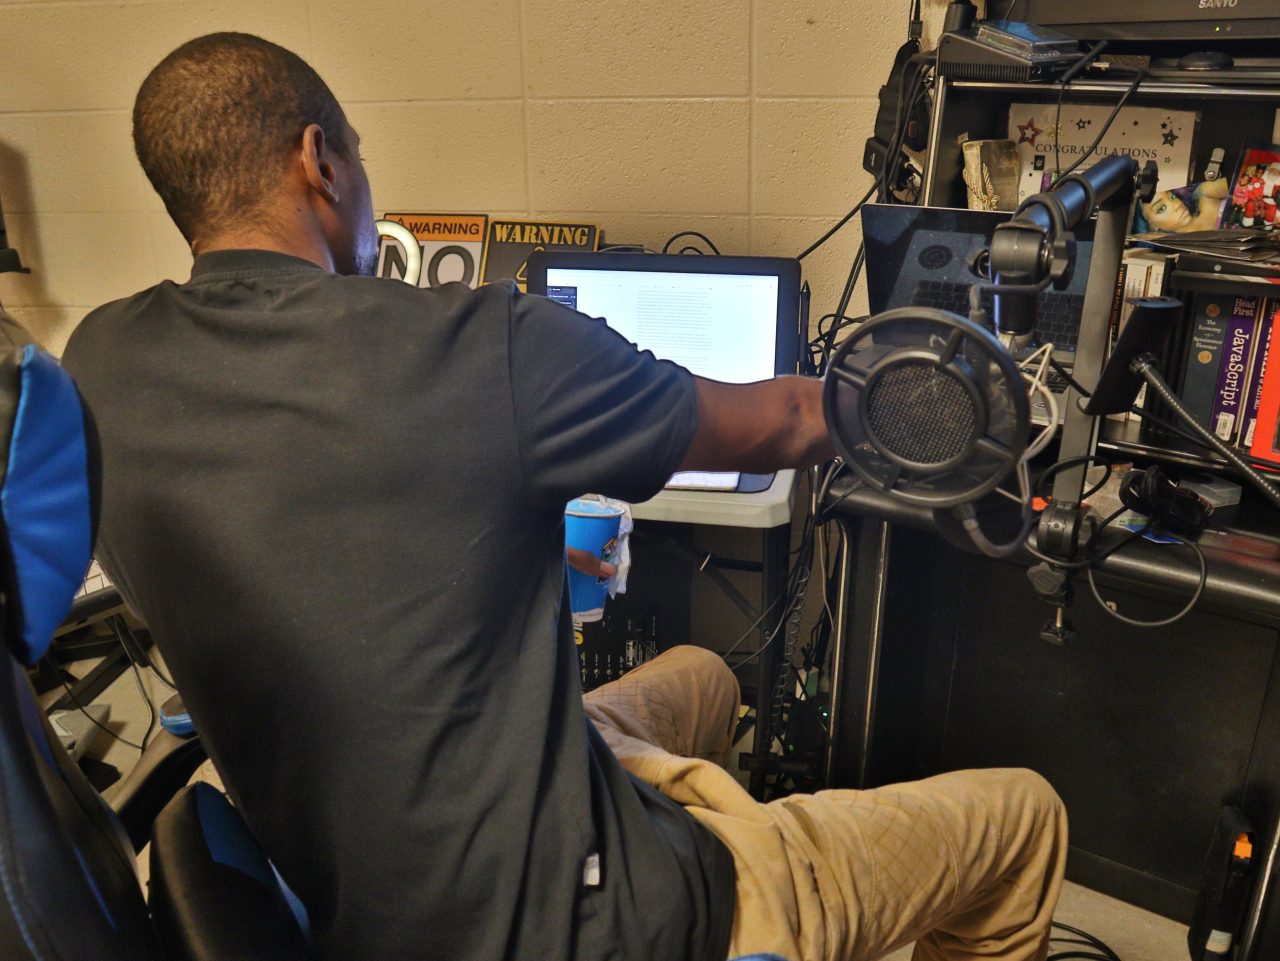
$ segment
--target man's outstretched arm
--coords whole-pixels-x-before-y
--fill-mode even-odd
[[[797,376],[787,376],[739,386],[695,377],[698,407],[698,427],[680,470],[766,472],[787,468],[804,468],[836,456],[828,435],[822,409],[822,382]]]

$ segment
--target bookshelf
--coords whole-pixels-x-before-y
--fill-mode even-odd
[[[944,77],[936,81],[923,194],[927,206],[967,207],[967,193],[962,177],[963,159],[960,145],[965,140],[1007,137],[1009,106],[1014,103],[1056,103],[1058,90],[1054,84],[1000,83],[950,80]],[[1201,113],[1192,144],[1192,170],[1203,171],[1214,147],[1223,147],[1234,157],[1245,144],[1268,143],[1272,140],[1276,109],[1280,109],[1280,86],[1219,85],[1207,81],[1181,82],[1153,79],[1144,81],[1129,99],[1127,105],[1181,110],[1198,109]],[[1129,86],[1130,78],[1075,81],[1068,88],[1064,102],[1112,106]]]
[[[1162,630],[1140,631],[1108,617],[1079,583],[1071,610],[1076,636],[1059,648],[1039,638],[1040,627],[1052,611],[1027,584],[1027,559],[989,560],[955,545],[938,518],[894,504],[872,491],[834,485],[828,502],[850,538],[841,572],[839,662],[833,682],[831,786],[868,786],[970,766],[1026,765],[1046,775],[1063,796],[1071,816],[1073,839],[1067,875],[1096,889],[1185,922],[1190,917],[1210,836],[1222,803],[1239,801],[1253,818],[1264,849],[1280,836],[1280,673],[1272,669],[1280,662],[1280,515],[1250,490],[1204,541],[1210,576],[1203,600],[1185,620]],[[1056,103],[1059,88],[1051,84],[989,83],[938,79],[924,174],[923,202],[933,206],[966,207],[961,142],[1006,137],[1011,103]],[[1202,173],[1215,147],[1227,151],[1226,177],[1244,145],[1272,142],[1280,101],[1280,87],[1158,79],[1143,82],[1127,104],[1199,112],[1191,149],[1191,170]],[[1137,617],[1165,616],[1182,605],[1195,582],[1194,564],[1174,549],[1135,541],[1098,566],[1104,591]],[[1135,461],[1226,473],[1227,464],[1188,440],[1153,432],[1132,420],[1100,422],[1098,447]],[[1256,924],[1245,961],[1280,957],[1280,896],[1260,886],[1252,909]],[[1193,293],[1280,295],[1280,287],[1173,271],[1170,291],[1189,305]],[[1130,79],[1076,81],[1067,89],[1066,102],[1114,106]],[[1176,390],[1180,369],[1162,369]]]

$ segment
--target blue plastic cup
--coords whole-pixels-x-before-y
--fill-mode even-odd
[[[579,498],[568,503],[565,512],[565,546],[581,549],[611,563],[615,558],[623,509],[598,501]],[[571,607],[574,619],[578,623],[597,621],[602,618],[609,578],[592,576],[569,567],[569,587]]]

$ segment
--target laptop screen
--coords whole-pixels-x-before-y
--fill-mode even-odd
[[[1009,213],[956,209],[873,204],[863,208],[868,304],[873,315],[895,307],[931,306],[968,316],[968,289],[977,278],[968,269],[973,255],[989,245],[995,226],[1009,219]],[[1066,291],[1049,289],[1041,293],[1038,303],[1037,331],[1041,339],[1054,343],[1056,356],[1064,360],[1075,352],[1092,250],[1094,224],[1088,220],[1076,227],[1076,260],[1072,279]],[[987,309],[991,309],[990,296],[986,295]]]

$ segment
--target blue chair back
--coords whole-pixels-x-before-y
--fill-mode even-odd
[[[58,743],[38,705],[24,668],[44,655],[88,567],[93,539],[90,451],[83,412],[74,384],[53,359],[32,344],[0,353],[0,626],[5,652],[0,654],[0,957],[14,961],[159,961],[160,955],[134,867],[133,852],[116,819]]]

